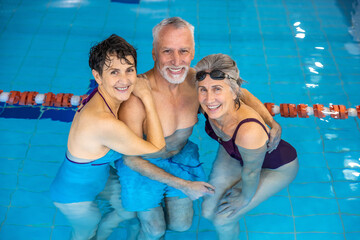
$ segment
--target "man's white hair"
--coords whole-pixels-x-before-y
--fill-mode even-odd
[[[155,43],[157,42],[160,30],[165,26],[171,25],[172,26],[177,29],[184,28],[188,28],[191,32],[192,35],[194,48],[195,48],[194,31],[194,26],[189,23],[183,19],[179,17],[170,17],[172,18],[167,18],[163,20],[154,27],[152,31],[153,39],[153,46],[155,49]]]

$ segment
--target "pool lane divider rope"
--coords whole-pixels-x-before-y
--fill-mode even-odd
[[[30,91],[21,92],[17,91],[3,92],[3,90],[0,90],[0,102],[5,102],[8,104],[12,105],[16,104],[21,105],[36,105],[60,107],[71,107],[80,105],[81,101],[87,97],[88,95],[77,96],[70,93],[60,93],[56,94],[49,92],[44,94],[40,94],[37,92],[28,92]]]
[[[336,105],[330,104],[328,108],[321,104],[314,104],[313,107],[309,106],[305,104],[297,104],[299,105],[291,104],[281,104],[278,106],[273,103],[263,103],[272,116],[280,113],[281,116],[287,118],[293,118],[297,117],[302,118],[309,118],[310,115],[313,115],[318,118],[324,118],[329,115],[335,119],[346,119],[350,116],[352,117],[356,117],[360,118],[360,105],[356,106],[356,108],[350,108],[346,109],[345,105]]]
[[[329,107],[325,107],[321,104],[314,104],[312,107],[305,104],[297,104],[299,105],[284,103],[278,106],[273,103],[263,103],[272,116],[279,114],[283,117],[288,118],[293,118],[297,117],[302,118],[309,118],[310,114],[318,118],[324,118],[329,115],[335,119],[346,119],[349,117],[356,117],[360,118],[360,105],[356,106],[356,108],[347,108],[343,105],[329,105]],[[0,90],[0,102],[6,103],[12,105],[39,105],[51,107],[78,107],[84,98],[85,99],[88,95],[87,94],[79,96],[69,93],[61,93],[55,94],[51,92],[40,94],[38,92],[30,91],[21,92],[17,91],[4,92],[3,90]]]

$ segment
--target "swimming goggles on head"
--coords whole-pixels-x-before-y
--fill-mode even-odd
[[[207,74],[209,74],[212,79],[215,80],[222,80],[226,78],[229,79],[237,80],[236,79],[231,77],[227,74],[220,70],[212,70],[211,72],[201,71],[197,72],[196,75],[196,79],[197,81],[201,81],[205,79]]]

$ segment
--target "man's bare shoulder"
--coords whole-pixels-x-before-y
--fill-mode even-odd
[[[144,73],[142,74],[149,78],[152,74],[154,69],[153,68]]]
[[[139,114],[145,112],[145,110],[144,106],[142,102],[139,98],[132,94],[131,94],[128,100],[124,101],[120,106],[119,113],[122,113],[127,114],[125,113],[135,112]]]
[[[189,85],[193,87],[195,87],[195,76],[196,72],[194,68],[189,68],[189,72],[188,72],[186,80]]]

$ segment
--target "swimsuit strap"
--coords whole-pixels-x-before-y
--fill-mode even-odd
[[[99,94],[102,98],[104,101],[106,105],[110,111],[115,117],[116,119],[116,115],[113,112],[103,96],[98,89],[98,87],[96,87],[89,95],[89,96],[82,101],[82,105],[81,108],[78,109],[77,112],[81,112],[80,111],[91,99],[94,95],[98,92]]]
[[[270,136],[266,129],[266,127],[258,120],[254,118],[247,118],[245,119],[240,122],[235,130],[234,134],[233,135],[232,140],[235,140],[239,127],[243,124],[249,122],[255,122],[261,125],[264,130],[268,136],[269,139],[270,137]]]
[[[82,102],[82,106],[76,111],[79,112],[82,110],[82,109],[90,100],[96,93],[97,91],[98,93],[98,87],[97,87],[87,96],[89,97],[86,97]]]
[[[116,119],[116,116],[113,112],[108,104],[103,96],[100,92],[99,90],[98,92],[100,96],[101,96],[104,101],[106,105],[110,111],[114,116]]]

